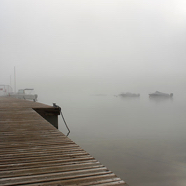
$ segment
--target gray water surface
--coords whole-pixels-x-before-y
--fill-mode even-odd
[[[140,98],[132,99],[126,99],[116,96],[114,92],[105,91],[101,88],[97,88],[93,91],[92,85],[85,86],[80,83],[73,88],[69,85],[65,87],[60,81],[57,88],[55,84],[51,90],[46,93],[40,92],[39,95],[40,101],[48,104],[57,103],[61,108],[67,123],[71,131],[69,137],[94,157],[117,175],[127,182],[131,186],[169,186],[171,185],[182,186],[186,185],[186,108],[186,102],[183,94],[175,93],[173,99],[161,100],[150,100],[147,93],[141,94]],[[67,135],[67,131],[61,118],[59,120],[59,130]],[[79,88],[79,91],[74,91]]]

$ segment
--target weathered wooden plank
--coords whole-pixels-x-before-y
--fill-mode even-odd
[[[17,162],[13,164],[9,164],[8,162],[4,164],[0,165],[0,170],[11,170],[20,168],[31,167],[37,167],[50,166],[57,163],[60,164],[71,164],[75,163],[74,164],[78,162],[85,162],[96,161],[93,157],[89,156],[91,157],[81,157],[73,158],[52,160],[48,160],[37,162]]]
[[[30,155],[31,156],[36,154],[43,155],[48,154],[52,155],[53,154],[73,152],[75,153],[76,152],[82,152],[83,150],[79,148],[69,148],[59,149],[53,148],[51,149],[44,149],[28,150],[28,151],[25,149],[17,149],[17,151],[11,150],[6,150],[6,151],[4,150],[0,152],[0,158],[6,156],[6,157],[10,157],[15,158],[17,155],[22,156],[26,156]]]
[[[83,164],[71,165],[61,166],[57,165],[55,166],[45,167],[29,169],[25,169],[9,171],[1,171],[0,174],[0,178],[7,178],[23,176],[45,174],[60,172],[64,172],[68,171],[69,173],[70,171],[85,170],[92,169],[104,167],[103,165],[94,163],[90,163],[92,164]]]
[[[112,172],[107,170],[107,169],[103,167],[104,168],[99,168],[84,170],[78,170],[74,171],[62,172],[46,174],[39,175],[25,176],[18,177],[6,178],[1,179],[1,184],[6,185],[13,185],[26,184],[33,183],[50,181],[57,180],[69,179],[85,177],[90,176],[98,175],[111,174]]]
[[[17,161],[22,162],[30,160],[31,161],[39,161],[41,159],[51,159],[51,157],[54,159],[68,158],[71,157],[73,158],[78,157],[90,156],[87,152],[83,151],[82,152],[70,153],[66,154],[66,153],[53,154],[53,156],[50,155],[52,154],[45,154],[41,156],[40,155],[40,154],[33,156],[35,155],[29,156],[18,156],[14,158],[10,157],[5,157],[7,156],[1,157],[0,162],[0,164],[6,162],[4,161],[9,162],[13,162]]]
[[[44,152],[48,152],[52,151],[50,152],[66,151],[80,151],[82,150],[79,146],[72,144],[64,146],[57,145],[53,146],[49,146],[46,150],[46,148],[41,148],[44,146],[39,146],[27,149],[25,148],[19,147],[21,148],[7,148],[1,149],[0,154],[0,155],[3,154],[3,155],[5,154],[9,154],[26,153],[35,153]]]
[[[72,180],[64,180],[48,182],[44,182],[36,184],[29,184],[29,186],[39,186],[37,185],[44,186],[50,186],[48,185],[59,186],[67,185],[76,186],[80,181],[81,185],[82,186],[86,186],[94,184],[107,183],[114,181],[119,181],[120,179],[121,178],[117,178],[116,175],[112,174],[108,174],[104,175],[98,175],[90,177],[77,178]]]
[[[25,153],[18,153],[10,154],[6,153],[6,155],[2,154],[4,155],[0,154],[0,160],[1,158],[6,159],[10,159],[21,158],[25,158],[34,157],[32,158],[43,156],[45,157],[46,156],[61,155],[59,154],[64,155],[68,155],[79,154],[83,154],[87,153],[81,150],[77,150],[71,151],[73,150],[69,150],[67,151],[55,151],[57,152],[53,151],[49,152],[50,151],[46,152],[46,151],[41,152]]]

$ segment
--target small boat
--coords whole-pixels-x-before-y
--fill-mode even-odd
[[[14,97],[20,99],[25,99],[30,100],[37,101],[38,94],[37,96],[37,94],[33,94],[32,91],[35,89],[31,88],[19,89],[17,93],[16,90],[14,93],[13,90],[11,86],[9,85],[0,85],[0,96],[7,96]],[[15,71],[15,66],[14,68],[14,74],[15,78],[14,76],[15,80],[16,80]],[[16,81],[15,82],[15,91],[16,89]]]
[[[118,96],[125,97],[127,98],[128,97],[140,97],[140,94],[132,93],[128,92],[126,93],[122,93]]]
[[[36,94],[32,94],[32,91],[35,89],[30,88],[26,88],[24,89],[19,89],[17,93],[10,93],[9,96],[14,97],[20,99],[25,99],[30,100],[37,101],[37,99],[38,95]]]
[[[18,92],[14,93],[16,92],[13,92],[13,90],[11,86],[7,85],[0,85],[0,96],[7,96],[14,97],[19,99],[23,99],[37,101],[37,99],[38,95],[36,94],[34,94],[32,93],[34,89],[32,88],[19,89]]]
[[[172,98],[173,97],[173,93],[167,94],[169,93],[164,93],[157,91],[148,95],[150,96],[148,97],[153,98]]]

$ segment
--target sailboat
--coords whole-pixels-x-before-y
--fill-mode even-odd
[[[23,99],[37,101],[37,99],[38,95],[36,94],[34,94],[32,93],[34,89],[32,88],[19,89],[18,92],[15,93],[11,90],[13,90],[11,86],[9,85],[0,85],[0,96],[7,96],[14,97],[18,99]]]
[[[23,99],[37,101],[37,99],[38,95],[36,94],[34,94],[32,93],[34,89],[32,88],[19,89],[17,93],[16,90],[16,70],[14,66],[14,87],[15,85],[14,90],[16,92],[13,92],[13,90],[11,86],[10,87],[11,83],[11,75],[10,78],[10,85],[0,85],[0,96],[7,96],[14,97],[19,99]]]
[[[32,94],[32,91],[35,89],[31,88],[27,88],[23,89],[19,89],[17,93],[10,93],[9,96],[14,97],[19,99],[23,99],[37,101],[37,99],[38,95],[36,94]]]

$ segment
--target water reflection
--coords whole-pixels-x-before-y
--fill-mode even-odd
[[[149,96],[149,100],[152,102],[158,103],[163,102],[172,102],[173,101],[173,97],[153,97]]]

